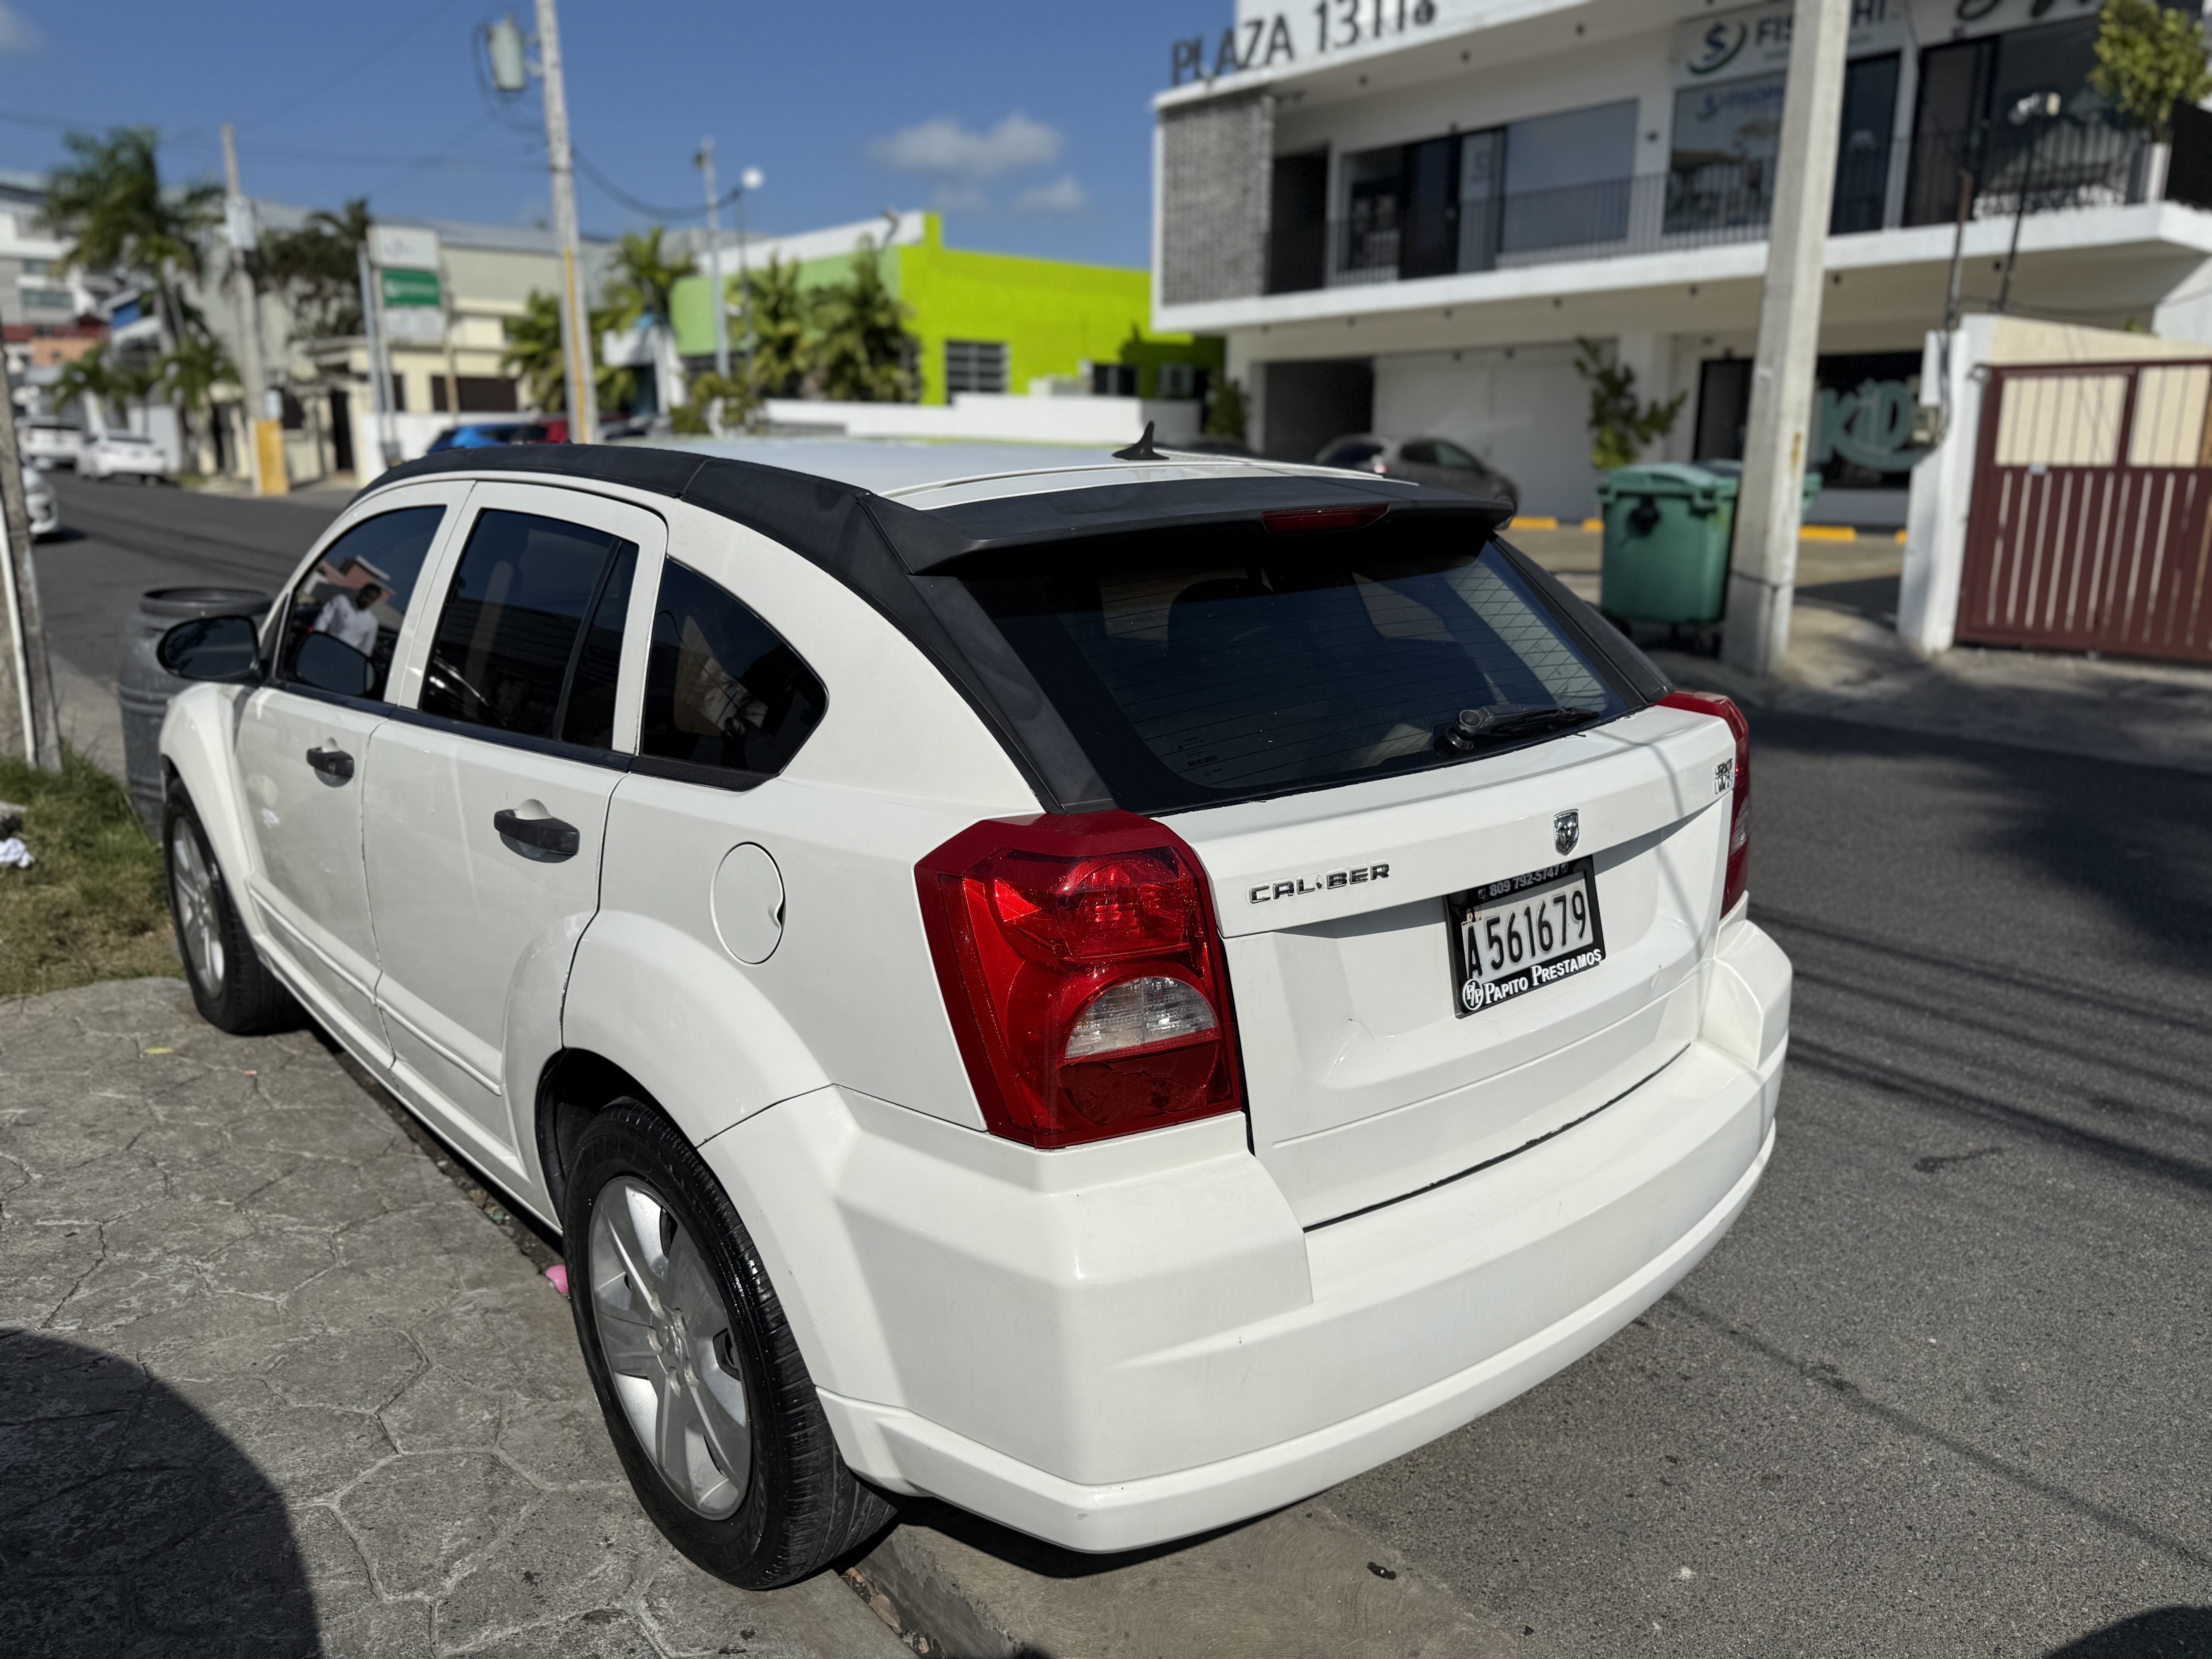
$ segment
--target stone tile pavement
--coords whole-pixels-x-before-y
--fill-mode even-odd
[[[605,1434],[563,1302],[484,1206],[475,1205],[312,1032],[231,1039],[200,1022],[180,981],[141,979],[0,1004],[0,1652],[58,1659],[214,1655],[888,1656],[908,1652],[850,1589],[831,1575],[772,1595],[749,1595],[702,1573],[671,1550],[637,1509]]]

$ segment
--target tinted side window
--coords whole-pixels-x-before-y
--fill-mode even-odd
[[[277,659],[280,682],[374,698],[383,698],[394,647],[424,562],[447,509],[441,505],[400,508],[365,520],[333,542],[295,588],[289,607]]]
[[[664,565],[649,653],[640,744],[641,755],[766,775],[781,772],[819,722],[827,706],[824,687],[800,658],[769,625],[735,597],[696,573],[672,561]]]
[[[594,616],[612,575],[635,563],[635,546],[612,534],[544,516],[492,510],[478,515],[434,635],[422,698],[423,711],[524,736],[550,738],[563,729],[564,702],[586,641],[585,620]]]

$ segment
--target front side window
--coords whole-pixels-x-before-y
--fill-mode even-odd
[[[276,661],[278,683],[373,699],[383,699],[397,637],[447,508],[434,505],[399,508],[362,521],[331,544],[294,590]]]
[[[421,702],[423,712],[518,736],[607,747],[611,744],[613,696],[623,616],[638,550],[636,544],[611,532],[538,515],[486,510],[475,521],[434,635]]]
[[[1155,532],[1055,545],[1049,564],[978,572],[965,586],[1015,648],[1123,807],[1141,812],[1222,804],[1452,763],[1607,720],[1629,708],[1593,657],[1497,548],[1458,530],[1387,522],[1361,532],[1275,536],[1254,525]]]
[[[726,589],[672,560],[665,563],[649,652],[639,751],[641,756],[737,774],[771,775],[781,771],[819,722],[826,708],[826,693],[819,678],[768,623]]]

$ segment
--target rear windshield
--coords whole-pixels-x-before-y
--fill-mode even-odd
[[[1063,543],[964,577],[966,586],[1026,664],[1122,805],[1143,812],[1212,805],[1456,763],[1611,719],[1631,707],[1605,670],[1497,549],[1460,529],[1388,524],[1359,532],[1273,536],[1253,524]]]

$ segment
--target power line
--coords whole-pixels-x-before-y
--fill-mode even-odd
[[[576,164],[606,195],[631,210],[660,221],[679,221],[704,217],[708,209],[702,204],[686,208],[667,207],[642,201],[617,185],[572,143],[572,153]],[[718,209],[735,202],[744,193],[742,184],[717,199],[714,205]]]
[[[296,95],[239,124],[242,126],[256,126],[289,112],[325,94],[412,38],[428,23],[453,7],[456,0],[436,0],[433,5],[380,45],[355,58],[344,69]]]

